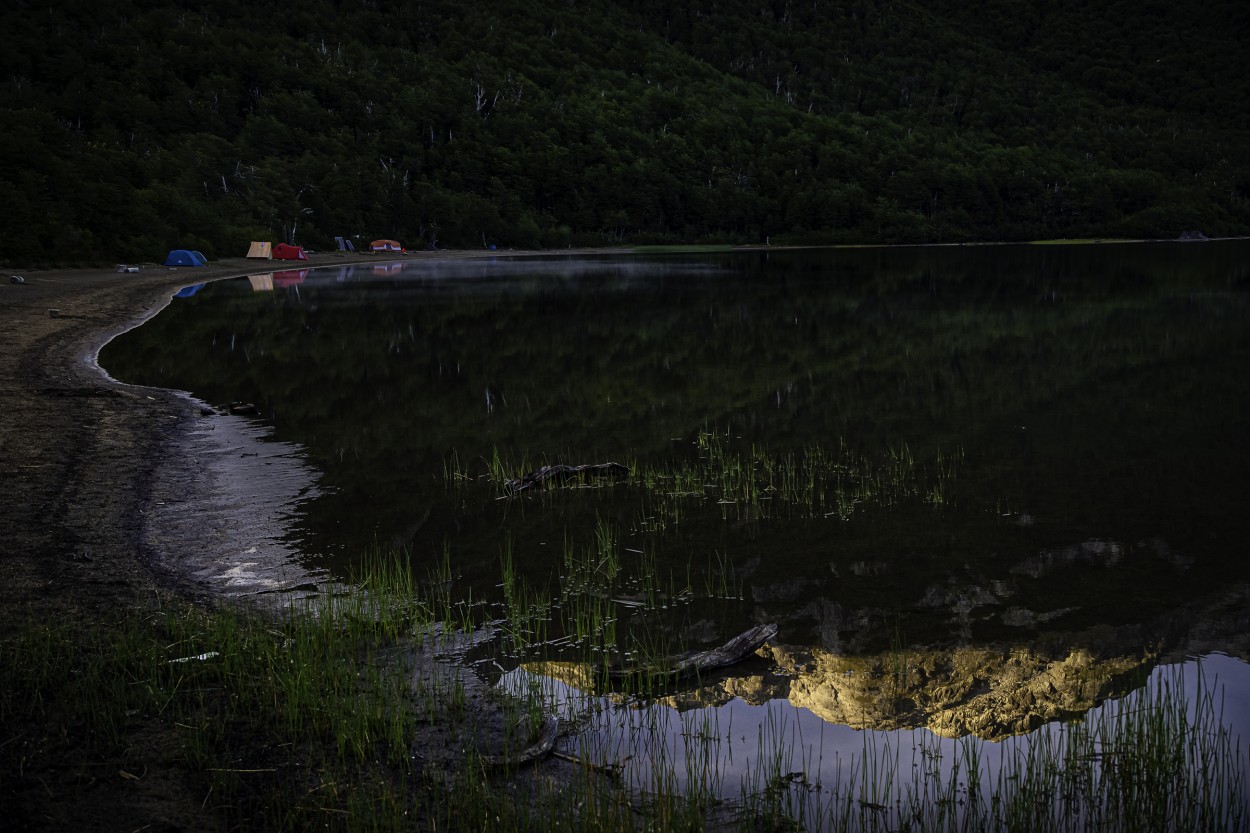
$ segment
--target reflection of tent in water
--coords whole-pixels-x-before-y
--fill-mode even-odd
[[[265,291],[272,291],[274,287],[273,273],[265,273],[263,274],[249,275],[248,280],[254,292]]]
[[[269,242],[259,242],[253,241],[250,245],[246,258],[265,259],[272,259],[272,244]]]
[[[271,273],[271,287],[285,287],[303,283],[309,272],[308,268],[299,270],[290,270]]]
[[[176,298],[188,298],[193,296],[207,284],[202,283],[191,285],[191,286],[184,287],[177,292],[174,296]]]
[[[291,245],[280,243],[272,248],[272,255],[273,259],[288,260],[308,260],[307,254],[301,246]]]
[[[371,252],[389,252],[404,253],[404,248],[400,243],[394,240],[386,239],[379,239],[371,242],[370,247]]]
[[[380,264],[371,268],[372,274],[379,276],[398,273],[402,271],[405,265],[402,263],[391,263],[389,264]]]
[[[199,267],[207,265],[207,260],[203,254],[197,251],[176,249],[170,251],[164,263],[165,266],[182,266]]]

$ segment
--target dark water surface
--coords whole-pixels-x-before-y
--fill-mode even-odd
[[[278,440],[299,445],[320,477],[319,496],[300,504],[290,539],[310,565],[343,574],[374,544],[406,546],[420,571],[449,561],[459,595],[497,601],[505,561],[538,593],[558,598],[575,561],[590,559],[605,538],[616,555],[611,589],[622,619],[657,619],[682,647],[708,646],[761,621],[781,626],[772,663],[724,681],[716,697],[755,704],[782,698],[831,722],[887,728],[927,725],[940,734],[1001,738],[1089,708],[1142,683],[1155,663],[1211,652],[1247,657],[1250,510],[1250,244],[1213,243],[820,250],[419,262],[271,273],[209,285],[106,347],[100,363],[120,380],[187,390],[213,404],[254,403]],[[544,464],[626,463],[635,475],[594,488],[508,492],[490,473],[495,460],[513,477]],[[915,674],[894,674],[902,655]],[[664,602],[644,604],[647,587]]]

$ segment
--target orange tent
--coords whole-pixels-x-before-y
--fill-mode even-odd
[[[370,252],[395,252],[402,253],[405,251],[402,245],[398,242],[394,240],[384,239],[380,239],[370,242]]]

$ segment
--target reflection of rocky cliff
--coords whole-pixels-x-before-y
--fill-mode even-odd
[[[1043,723],[1085,713],[1107,697],[1128,690],[1132,677],[1143,676],[1151,663],[1148,657],[1116,657],[1099,659],[1080,648],[1057,660],[1025,649],[962,648],[932,651],[909,649],[867,657],[841,657],[820,650],[794,651],[780,647],[773,649],[773,657],[782,669],[794,669],[788,697],[793,705],[807,709],[827,721],[861,728],[893,729],[925,726],[940,736],[956,737],[971,733],[985,739],[996,740],[1035,729]]]
[[[947,649],[907,647],[871,654],[849,655],[816,648],[770,647],[778,672],[791,678],[788,701],[832,722],[876,730],[925,726],[937,734],[950,737],[973,734],[990,741],[1029,731],[1049,721],[1080,715],[1110,697],[1122,695],[1138,685],[1158,662],[1172,662],[1217,650],[1243,659],[1250,655],[1250,586],[1239,584],[1226,587],[1212,599],[1188,604],[1150,621],[1122,627],[1099,626],[1079,633],[1053,633],[1010,645],[968,645]]]
[[[1109,698],[1126,694],[1141,683],[1158,662],[1183,659],[1185,655],[1210,650],[1210,645],[1241,647],[1229,653],[1243,657],[1250,632],[1250,587],[1230,587],[1215,602],[1180,610],[1144,630],[1175,637],[1143,650],[1143,627],[1099,628],[1081,633],[1048,636],[1026,643],[930,648],[910,646],[872,653],[854,654],[783,644],[766,644],[758,654],[771,662],[767,670],[753,660],[702,686],[684,689],[659,698],[658,703],[678,709],[716,706],[736,697],[754,705],[781,698],[829,722],[867,729],[887,730],[925,727],[941,736],[955,737],[971,734],[987,740],[999,740],[1035,729],[1047,722],[1080,716]],[[588,690],[593,680],[586,666],[568,663],[540,663],[527,668]]]
[[[1132,544],[1089,538],[1067,546],[1039,548],[1024,557],[996,562],[993,574],[964,569],[915,576],[915,559],[905,565],[880,560],[830,564],[828,576],[771,574],[761,562],[744,565],[735,575],[746,581],[748,602],[742,608],[689,622],[673,637],[678,644],[699,645],[715,640],[725,618],[780,622],[779,637],[759,652],[772,664],[746,663],[704,685],[667,694],[660,703],[679,709],[718,705],[736,697],[755,705],[779,697],[832,723],[868,729],[926,728],[942,736],[974,735],[990,741],[1028,732],[1048,722],[1080,716],[1110,697],[1124,695],[1142,682],[1156,664],[1216,651],[1243,658],[1250,656],[1250,585],[1229,575],[1221,582],[1191,580],[1195,562],[1156,538]],[[570,668],[533,668],[584,689],[589,681]],[[870,596],[871,583],[886,587],[893,597]],[[1169,586],[1185,590],[1168,598]],[[1101,615],[1116,606],[1115,618]]]
[[[1150,657],[1118,657],[1098,659],[1080,648],[1057,660],[1025,649],[964,648],[931,651],[911,649],[865,657],[838,656],[822,650],[766,645],[760,652],[776,664],[767,674],[753,667],[744,675],[726,677],[702,686],[659,697],[658,703],[681,710],[722,704],[735,697],[755,705],[781,697],[829,722],[867,729],[886,730],[926,727],[938,735],[957,737],[970,734],[992,741],[1027,732],[1047,722],[1083,714],[1110,696],[1128,692],[1136,680],[1143,679],[1153,663]],[[587,691],[593,684],[587,667],[570,663],[534,663],[526,670],[552,677]]]
[[[790,702],[832,722],[864,728],[887,729],[924,726],[943,736],[975,735],[992,741],[1034,729],[1045,722],[1080,715],[1108,698],[1129,692],[1158,661],[1180,661],[1186,657],[1217,651],[1243,658],[1250,656],[1250,586],[1239,584],[1226,587],[1209,599],[1194,601],[1143,622],[1116,627],[1103,625],[1079,632],[1050,632],[1012,643],[970,644],[943,650],[901,646],[889,651],[857,653],[838,650],[771,646],[778,673],[791,678],[787,696]],[[940,604],[956,614],[983,605],[1025,628],[1048,617],[1002,604],[1003,591],[978,593],[969,587]],[[841,622],[868,620],[868,615],[847,614]],[[1081,558],[1094,555],[1094,548],[1085,547],[1074,550]],[[921,604],[934,604],[932,593]]]
[[[818,621],[813,649],[774,645],[771,649],[779,673],[791,678],[787,699],[831,722],[877,729],[925,727],[949,738],[971,733],[990,740],[1031,730],[1046,722],[1082,714],[1107,698],[1127,693],[1159,662],[1172,662],[1217,650],[1241,658],[1250,656],[1250,585],[1236,583],[1217,589],[1206,598],[1185,600],[1166,612],[1153,612],[1137,622],[1069,630],[1043,626],[1063,622],[1071,607],[1037,612],[1014,604],[1013,583],[1001,582],[933,584],[908,608],[914,612],[930,610],[946,621],[959,647],[936,649],[898,645],[888,650],[856,649],[870,640],[864,635],[888,627],[889,616],[879,610],[849,608],[829,602],[790,621],[801,633],[803,617]],[[1011,569],[1012,577],[1032,579],[1075,564],[1114,565],[1124,554],[1119,545],[1094,542],[1046,552]],[[969,638],[972,624],[993,618],[1020,639],[984,641]],[[1153,552],[1181,573],[1189,566],[1155,542]]]

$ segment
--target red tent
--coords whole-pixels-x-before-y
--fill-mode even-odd
[[[286,260],[308,260],[307,255],[301,246],[289,245],[284,243],[280,243],[273,246],[272,251],[272,255],[273,259]]]
[[[403,246],[398,241],[387,239],[379,239],[371,242],[370,247],[370,251],[375,252],[396,252],[400,253],[404,252]]]

